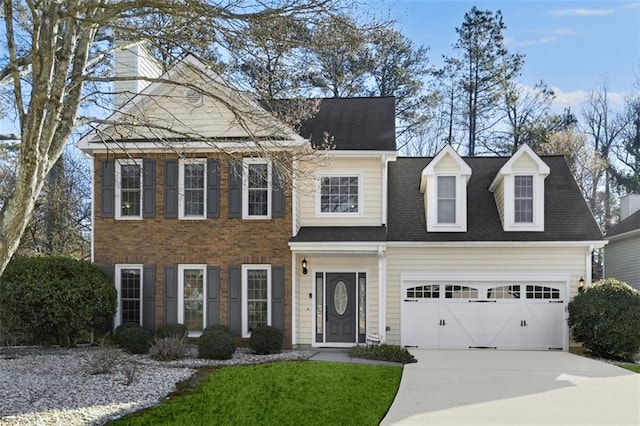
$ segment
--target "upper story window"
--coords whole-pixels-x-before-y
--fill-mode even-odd
[[[206,174],[207,159],[184,159],[180,160],[179,203],[179,217],[190,219],[204,219],[206,216]]]
[[[450,145],[446,145],[431,161],[422,171],[420,186],[420,190],[424,195],[427,232],[467,232],[467,184],[471,176],[472,171],[468,164],[464,161]]]
[[[533,176],[529,175],[527,176],[514,176],[514,221],[517,223],[533,223]]]
[[[142,160],[123,159],[116,161],[116,219],[142,219],[142,195],[143,173]]]
[[[440,224],[456,224],[456,176],[437,176],[437,222]]]
[[[544,232],[545,188],[545,180],[551,171],[548,166],[528,145],[523,145],[500,169],[489,187],[489,191],[493,192],[499,214],[504,230],[510,232]]]
[[[271,192],[272,188],[272,163],[263,159],[243,159],[243,172],[243,218],[248,219],[270,219],[272,198]]]
[[[357,214],[361,213],[360,186],[360,176],[356,175],[335,175],[331,176],[323,176],[319,178],[319,214]]]

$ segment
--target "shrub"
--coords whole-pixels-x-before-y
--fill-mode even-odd
[[[162,325],[157,329],[156,333],[156,337],[160,339],[170,337],[176,337],[181,339],[185,339],[188,334],[188,330],[186,325],[178,323],[172,323],[170,324],[166,324]]]
[[[213,325],[208,326],[203,330],[203,334],[205,334],[214,331],[218,331],[226,333],[232,335],[232,333],[229,327],[225,325],[221,324],[215,324]]]
[[[100,348],[95,352],[92,355],[88,361],[86,366],[89,374],[94,375],[106,374],[111,373],[114,368],[119,362],[121,355],[119,350],[114,347],[108,346],[105,343],[103,339],[100,344]]]
[[[73,346],[78,338],[85,332],[94,330],[103,331],[106,320],[116,313],[116,290],[106,273],[98,267],[87,262],[61,257],[35,257],[33,258],[13,258],[0,278],[0,321],[4,324],[13,324],[28,335],[34,342],[47,344],[53,342],[66,346]]]
[[[569,304],[569,324],[574,340],[583,343],[584,347],[595,355],[613,359],[632,360],[640,349],[640,292],[621,282],[614,279],[606,279],[598,282],[584,292],[577,295]]]
[[[250,340],[250,347],[255,353],[260,355],[280,353],[282,351],[283,343],[283,335],[279,330],[271,326],[260,326],[252,330]]]
[[[151,345],[150,342],[150,334],[139,325],[134,323],[123,323],[132,325],[127,325],[124,327],[120,326],[116,331],[116,343],[125,350],[133,354],[144,354],[148,352]]]
[[[200,336],[198,344],[198,355],[200,358],[221,360],[230,359],[233,355],[236,348],[235,339],[231,334],[220,331],[210,331]]]
[[[401,348],[400,346],[383,344],[381,345],[377,345],[355,346],[350,349],[349,354],[350,357],[393,362],[405,364],[418,362],[406,348]]]
[[[154,338],[153,344],[149,350],[149,354],[151,358],[161,361],[170,361],[184,358],[186,347],[185,338],[174,335],[168,337]]]
[[[114,331],[114,337],[117,344],[117,342],[119,337],[122,333],[125,330],[131,328],[142,328],[140,324],[135,322],[125,322],[118,326]]]

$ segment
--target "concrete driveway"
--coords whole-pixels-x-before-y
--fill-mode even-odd
[[[410,350],[419,363],[405,365],[398,394],[381,425],[618,425],[640,425],[640,375],[609,364],[564,352],[546,351],[542,352],[475,350]]]

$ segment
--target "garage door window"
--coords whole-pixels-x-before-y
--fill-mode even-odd
[[[526,285],[526,299],[560,299],[560,290],[558,289],[542,286]]]
[[[471,287],[456,285],[447,285],[445,291],[445,298],[450,299],[478,299],[478,289]]]
[[[491,288],[487,289],[487,299],[520,299],[520,285],[510,285],[508,286],[503,286]]]
[[[436,284],[434,285],[429,285],[419,286],[408,288],[406,293],[406,297],[412,299],[435,298],[439,298],[440,290],[440,285]]]

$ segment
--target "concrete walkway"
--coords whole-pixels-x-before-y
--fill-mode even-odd
[[[405,365],[399,390],[393,403],[382,424],[387,425],[601,425],[640,425],[640,375],[606,363],[563,352],[548,352],[469,350],[452,351],[444,350],[410,350],[419,363]]]
[[[365,359],[357,358],[352,358],[348,356],[348,349],[330,348],[322,348],[320,349],[313,349],[318,351],[309,359],[315,361],[324,361],[337,362],[361,364],[380,365],[397,366],[401,368],[402,364],[398,363]]]

